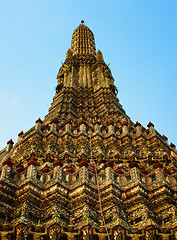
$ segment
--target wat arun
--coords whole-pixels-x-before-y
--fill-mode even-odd
[[[0,235],[2,240],[9,239],[26,240],[30,239],[71,240],[77,239],[84,240],[110,240],[143,239],[147,240],[164,239],[177,239],[177,151],[174,144],[169,144],[166,136],[160,134],[150,121],[145,128],[139,122],[133,123],[121,105],[117,96],[118,92],[109,66],[105,62],[101,50],[96,50],[94,36],[91,30],[82,22],[74,31],[72,37],[71,48],[67,51],[65,60],[58,72],[55,96],[47,115],[36,120],[34,126],[26,132],[21,131],[18,135],[18,141],[14,144],[12,139],[7,142],[7,146],[0,151]]]

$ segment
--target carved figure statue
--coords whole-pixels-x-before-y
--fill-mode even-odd
[[[52,240],[58,240],[61,235],[61,227],[58,225],[54,225],[50,228],[49,229],[49,238]]]
[[[164,240],[169,240],[169,237],[173,235],[173,233],[172,232],[167,234],[168,233],[159,233],[157,229],[156,230],[156,234],[157,236],[161,236],[161,239]]]
[[[99,238],[99,240],[106,240],[108,238],[108,234],[103,232],[97,232],[95,228],[93,228],[93,235],[97,235]],[[112,235],[112,232],[109,234]]]
[[[90,240],[92,235],[92,228],[89,226],[85,226],[87,227],[82,228],[83,238],[83,240]]]
[[[17,238],[17,240],[25,240],[25,236],[22,230],[18,235]]]
[[[150,226],[152,227],[148,227],[146,230],[145,239],[148,240],[155,240],[155,231],[154,227]]]
[[[113,239],[116,240],[125,240],[125,233],[124,229],[120,226],[116,227],[118,228],[113,229]]]
[[[15,229],[14,225],[12,231],[10,231],[10,225],[7,220],[7,218],[6,218],[2,227],[2,231],[0,231],[1,236],[1,240],[9,240],[9,237],[10,235],[15,233]]]
[[[68,238],[68,240],[74,240],[76,236],[81,235],[81,230],[80,229],[76,232],[72,232],[68,231],[70,232],[64,230],[63,226],[61,229],[61,233],[64,234],[66,234]]]
[[[41,237],[47,235],[47,227],[45,227],[45,232],[44,233],[40,232],[42,231],[42,224],[41,226],[40,221],[39,219],[38,223],[35,228],[35,231],[31,231],[31,227],[28,232],[28,233],[33,235],[33,239],[36,240],[41,240]]]
[[[134,233],[130,234],[129,234],[127,230],[126,231],[126,236],[131,237],[132,240],[139,240],[139,238],[144,236],[145,234],[144,230],[143,229],[141,234]]]
[[[16,226],[16,240],[26,240],[28,234],[27,231],[27,226],[24,224],[18,224],[20,225]]]

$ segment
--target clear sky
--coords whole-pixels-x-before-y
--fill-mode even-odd
[[[92,0],[86,1],[72,0],[0,0],[0,124],[0,149],[6,146],[7,141],[12,138],[16,143],[18,133],[30,129],[38,118],[44,119],[54,95],[57,82],[56,77],[58,70],[61,66],[61,61],[65,61],[65,55],[70,45],[73,31],[80,23],[82,18],[95,35],[96,48],[102,51],[105,61],[110,67],[119,91],[118,97],[126,112],[134,122],[139,121],[145,128],[150,120],[159,133],[168,137],[169,143],[173,142],[177,147],[177,30],[177,0],[171,0]]]

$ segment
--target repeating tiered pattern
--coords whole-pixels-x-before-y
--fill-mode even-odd
[[[114,80],[110,70],[104,61],[103,56],[100,50],[96,52],[94,36],[91,30],[82,22],[73,34],[71,48],[67,52],[65,61],[62,65],[57,76],[57,81],[56,93],[48,113],[43,121],[39,118],[36,122],[35,126],[25,133],[23,131],[18,134],[18,140],[15,146],[12,140],[8,141],[6,148],[0,151],[0,227],[1,239],[33,239],[59,239],[141,239],[173,239],[177,239],[177,153],[174,143],[169,145],[167,137],[158,133],[150,121],[145,129],[139,122],[133,123],[126,114],[117,97],[117,89],[114,84]]]

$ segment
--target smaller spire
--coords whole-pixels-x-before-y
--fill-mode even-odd
[[[103,55],[101,51],[99,50],[98,49],[96,56],[97,61],[100,62],[104,62],[103,57]]]
[[[72,59],[72,50],[69,48],[66,54],[66,59]]]

